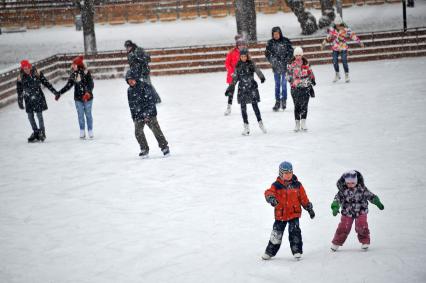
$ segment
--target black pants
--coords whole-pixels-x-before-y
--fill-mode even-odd
[[[228,100],[228,104],[232,105],[233,99],[233,93],[231,93],[230,95],[229,93]]]
[[[29,112],[31,113],[27,113],[28,117],[28,119],[34,132],[38,131],[39,129],[43,131],[45,130],[43,117],[42,112],[37,112],[36,114],[39,122],[39,126],[38,128],[34,117],[34,112]]]
[[[297,88],[291,90],[291,94],[293,99],[294,105],[294,110],[295,120],[306,119],[307,117],[308,110],[308,106],[310,95],[310,89],[308,88]]]
[[[243,120],[245,124],[248,124],[247,106],[245,103],[241,103],[241,111]],[[259,108],[257,102],[252,102],[252,106],[256,116],[258,122],[262,120]]]
[[[149,147],[144,133],[144,129],[145,123],[151,129],[158,143],[158,146],[162,149],[166,148],[168,144],[168,143],[161,129],[157,119],[156,117],[152,117],[146,122],[143,120],[138,120],[134,121],[135,127],[135,135],[138,142],[142,151],[149,151]]]
[[[273,225],[273,230],[267,247],[265,253],[271,256],[275,256],[280,248],[284,231],[287,223],[289,224],[289,230],[288,228],[289,236],[289,241],[292,254],[298,253],[302,254],[303,252],[302,248],[303,246],[301,231],[299,224],[299,218],[297,218],[287,221],[280,221],[276,220]]]

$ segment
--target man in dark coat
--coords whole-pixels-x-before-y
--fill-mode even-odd
[[[130,40],[126,40],[124,45],[126,49],[127,53],[128,63],[130,67],[130,71],[131,69],[137,77],[141,79],[148,84],[152,85],[150,78],[150,68],[149,64],[151,61],[150,54],[144,51],[144,49],[138,46]],[[161,103],[161,99],[159,95],[153,86],[152,86],[154,98],[155,98],[155,103]]]
[[[129,85],[128,92],[128,101],[132,119],[135,125],[135,135],[141,149],[139,156],[144,158],[148,157],[149,151],[149,147],[143,130],[146,123],[152,131],[156,139],[161,150],[166,157],[170,152],[167,141],[158,123],[157,117],[157,111],[154,100],[152,85],[140,80],[137,73],[129,69],[126,74],[126,81]]]
[[[32,128],[33,132],[28,139],[28,142],[44,141],[46,137],[43,117],[42,112],[48,109],[44,94],[41,88],[41,84],[47,87],[50,91],[56,95],[58,94],[57,92],[44,76],[42,72],[39,72],[36,68],[32,66],[28,60],[23,60],[21,63],[21,68],[20,73],[17,79],[17,84],[18,104],[20,109],[25,109]],[[39,126],[37,126],[34,116],[34,112],[37,115]]]
[[[287,65],[288,61],[292,58],[293,52],[293,48],[291,43],[289,39],[283,36],[280,27],[273,27],[272,30],[272,38],[267,43],[265,54],[267,60],[271,63],[274,75],[275,83],[275,94],[276,102],[273,111],[278,111],[281,105],[283,111],[286,107],[287,93],[287,87],[285,75],[287,70]]]

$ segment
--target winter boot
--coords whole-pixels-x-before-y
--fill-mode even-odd
[[[231,114],[231,110],[232,104],[228,104],[227,107],[226,111],[224,113],[225,116],[227,116]]]
[[[242,133],[242,135],[246,136],[249,135],[250,131],[249,128],[249,124],[244,124],[244,129]]]
[[[281,103],[280,100],[276,100],[276,102],[273,108],[272,108],[274,112],[275,112],[279,111]]]
[[[306,125],[306,119],[301,119],[300,126],[301,130],[303,131],[307,131],[308,129]]]
[[[149,150],[141,150],[141,153],[140,151],[139,156],[143,159],[148,158],[149,152]]]
[[[336,252],[338,250],[339,246],[334,244],[332,244],[331,247],[330,247],[333,252]]]
[[[269,254],[265,253],[260,257],[264,260],[270,260],[271,258],[271,256]]]
[[[28,139],[29,144],[30,143],[33,143],[38,141],[38,131],[34,131],[30,136]]]
[[[302,255],[300,253],[296,253],[293,255],[296,260],[299,261],[300,260]]]
[[[93,139],[94,137],[93,130],[88,130],[88,135],[90,139]]]
[[[346,83],[350,82],[349,73],[345,73],[345,81]]]
[[[295,132],[299,132],[300,130],[300,120],[295,120],[295,126],[294,130]]]
[[[38,133],[38,139],[43,142],[44,142],[45,138],[46,140],[45,130],[43,129],[44,130],[39,130]]]
[[[162,151],[164,156],[168,156],[170,153],[169,147],[166,146],[166,147],[161,150]]]
[[[286,108],[286,99],[283,98],[281,101],[281,107],[284,111]]]
[[[80,139],[85,139],[86,135],[85,134],[85,130],[80,130]]]
[[[369,244],[362,244],[361,247],[361,249],[365,251],[369,248]]]
[[[339,72],[336,72],[335,77],[333,80],[333,82],[336,82],[341,79],[340,74]]]
[[[262,121],[257,122],[259,123],[259,127],[265,135],[267,132],[264,126]]]

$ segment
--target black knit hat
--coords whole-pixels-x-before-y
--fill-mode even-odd
[[[246,48],[244,48],[240,50],[240,56],[243,55],[248,55],[249,54],[249,50]]]

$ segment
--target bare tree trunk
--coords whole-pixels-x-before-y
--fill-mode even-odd
[[[256,19],[255,0],[235,0],[236,10],[236,16],[237,30],[238,34],[242,34],[244,38],[250,42],[257,42]]]
[[[327,27],[328,26],[333,22],[335,18],[335,14],[333,6],[333,0],[320,0],[321,6],[322,16],[319,20],[319,28]]]
[[[79,1],[77,0],[76,3],[77,7],[79,7],[82,16],[83,28],[84,42],[85,54],[96,53],[97,51],[95,31],[94,10],[95,12],[94,5],[94,0],[83,0]]]
[[[299,22],[302,29],[302,34],[307,35],[308,35],[312,34],[318,30],[318,28],[315,17],[309,12],[305,11],[304,5],[304,1],[302,0],[285,0],[287,4],[294,13],[298,19]]]

